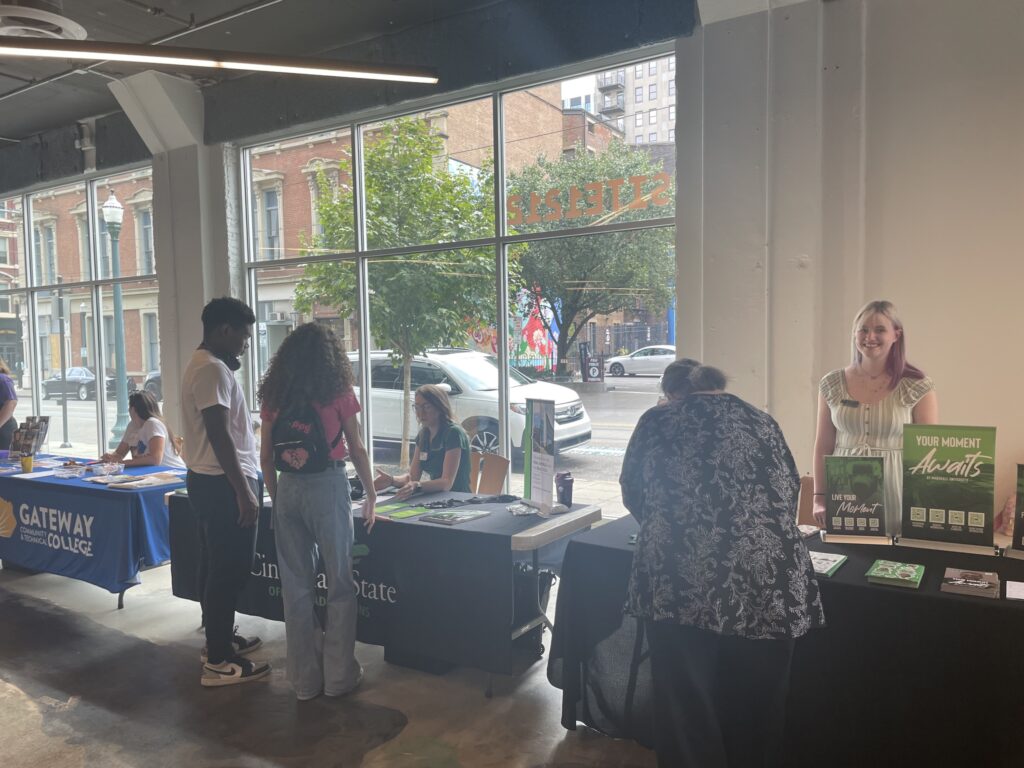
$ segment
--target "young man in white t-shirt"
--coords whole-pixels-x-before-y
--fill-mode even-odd
[[[257,679],[268,674],[271,665],[244,657],[261,645],[261,640],[233,634],[236,601],[248,578],[254,554],[257,518],[260,509],[258,479],[259,459],[247,403],[233,372],[241,366],[238,357],[246,351],[256,317],[249,306],[235,298],[223,297],[209,301],[202,313],[204,339],[186,366],[181,387],[181,409],[189,501],[200,520],[205,547],[206,576],[202,602],[207,643],[201,682],[206,687],[228,685]]]

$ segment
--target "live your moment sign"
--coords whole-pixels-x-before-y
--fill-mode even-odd
[[[904,427],[903,458],[902,534],[904,538],[982,546],[993,546],[994,475],[996,428],[909,424]]]
[[[834,535],[846,535],[880,537],[886,537],[884,501],[884,461],[882,457],[859,456],[825,456],[826,489],[826,533]]]

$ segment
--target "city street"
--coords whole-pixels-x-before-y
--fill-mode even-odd
[[[592,439],[590,444],[573,449],[556,458],[556,471],[570,471],[575,479],[575,499],[600,504],[606,517],[617,517],[626,513],[619,496],[618,478],[624,453],[634,427],[641,414],[655,404],[660,393],[656,376],[608,378],[606,393],[581,395],[592,422]],[[95,402],[71,400],[67,403],[69,448],[61,448],[63,436],[61,400],[56,399],[42,401],[42,414],[50,416],[49,447],[50,451],[85,457],[97,456]],[[522,466],[517,462],[513,469],[512,492],[522,494]],[[104,432],[108,440],[116,415],[116,402],[108,401],[108,429]],[[378,453],[378,460],[388,467],[396,458],[393,452]],[[21,421],[29,409],[21,405],[15,414]],[[31,401],[27,390],[22,390],[18,394],[26,405]]]
[[[99,455],[96,436],[96,405],[95,400],[80,401],[76,399],[67,400],[68,426],[67,442],[71,443],[71,448],[60,448],[64,440],[62,416],[62,404],[60,399],[42,400],[41,415],[50,416],[48,439],[50,451],[83,457],[95,457]],[[30,409],[31,395],[27,390],[19,391],[19,406],[15,412],[15,417],[22,422]],[[107,423],[112,427],[116,419],[116,401],[108,400],[107,407]],[[109,427],[106,431],[106,439],[111,437]]]
[[[598,394],[585,394],[581,396],[592,422],[592,439],[590,444],[576,448],[556,458],[556,471],[570,471],[574,478],[574,500],[599,504],[605,518],[624,516],[627,512],[621,502],[618,480],[625,451],[634,428],[641,415],[656,403],[660,393],[658,376],[607,377],[608,391]],[[522,493],[522,469],[517,466],[512,479],[513,492]]]

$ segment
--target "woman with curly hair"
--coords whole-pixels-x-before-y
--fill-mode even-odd
[[[320,695],[339,696],[356,689],[362,678],[362,669],[354,655],[357,612],[356,590],[352,572],[351,552],[354,538],[349,485],[344,460],[350,457],[366,492],[362,518],[368,530],[373,527],[375,498],[368,456],[360,437],[357,417],[360,407],[352,388],[353,377],[349,361],[332,331],[315,323],[306,323],[290,333],[275,354],[258,390],[258,399],[261,404],[261,463],[265,484],[273,502],[273,518],[286,626],[287,652],[287,677],[300,701]],[[325,470],[318,472],[277,471],[275,464],[275,422],[304,404],[312,404],[329,448]],[[315,561],[318,548],[327,581],[326,629],[320,626],[314,612]]]

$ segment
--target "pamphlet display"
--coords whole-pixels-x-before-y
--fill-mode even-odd
[[[815,574],[819,576],[831,577],[843,564],[849,557],[845,555],[828,553],[816,551],[810,551],[809,553]]]
[[[22,455],[27,456],[34,455],[39,452],[46,441],[50,416],[28,416],[15,431],[9,451],[12,456]]]
[[[489,510],[460,510],[458,511],[448,511],[438,512],[422,516],[420,521],[435,523],[445,525],[456,525],[475,520],[490,514]]]
[[[926,568],[923,565],[891,561],[879,559],[875,561],[866,574],[867,580],[871,583],[915,589],[919,588]]]
[[[884,498],[884,461],[882,457],[866,456],[825,456],[826,492],[826,530],[823,540],[833,542],[878,544],[891,542],[886,530]]]
[[[526,399],[526,425],[523,443],[524,449],[524,498],[530,500],[543,516],[551,513],[553,503],[555,441],[554,440],[555,401]]]
[[[941,591],[950,593],[996,599],[1000,598],[1001,584],[998,574],[991,572],[969,570],[950,567],[945,569]]]
[[[903,453],[902,545],[920,546],[970,552],[992,552],[994,545],[993,519],[995,478],[994,470],[996,430],[990,427],[977,427],[907,424],[904,428]]]

